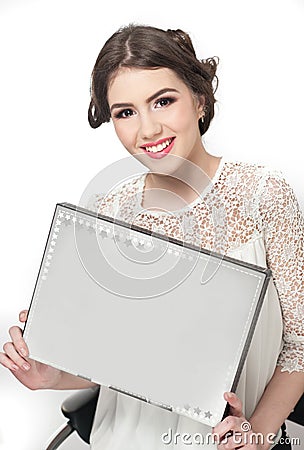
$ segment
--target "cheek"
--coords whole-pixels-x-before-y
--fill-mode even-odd
[[[180,131],[181,132],[193,132],[193,127],[197,128],[197,118],[194,110],[188,104],[184,105],[185,104],[180,104],[178,108],[175,108],[169,118],[171,127],[176,130],[176,132]]]
[[[132,149],[135,144],[135,134],[133,129],[132,124],[125,122],[116,122],[118,123],[114,123],[114,127],[116,134],[118,138],[122,144],[128,151]]]

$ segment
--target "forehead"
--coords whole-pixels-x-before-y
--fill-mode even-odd
[[[168,68],[147,69],[137,68],[131,68],[125,67],[120,69],[110,82],[108,90],[108,97],[109,103],[124,100],[128,100],[129,97],[134,96],[147,98],[159,90],[166,88],[173,88],[181,92],[189,91],[188,87],[185,84],[176,74],[174,71]]]

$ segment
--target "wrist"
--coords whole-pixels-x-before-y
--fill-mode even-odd
[[[252,427],[252,431],[257,437],[257,450],[270,450],[276,442],[279,435],[281,431],[280,429],[275,432],[270,431],[269,427],[265,426],[268,420],[261,420],[255,416],[251,416],[250,423]]]

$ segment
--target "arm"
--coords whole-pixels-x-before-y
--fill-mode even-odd
[[[283,340],[284,344],[278,360],[277,367],[256,408],[250,420],[254,429],[265,433],[272,432],[276,433],[291,412],[304,391],[304,258],[304,220],[295,196],[291,188],[281,176],[268,178],[266,188],[266,194],[261,203],[261,216],[263,221],[267,262],[272,271],[274,281],[280,300],[284,326]],[[268,449],[268,445],[262,448]]]
[[[275,371],[274,374],[266,388],[263,395],[250,419],[253,431],[260,432],[265,436],[269,433],[273,433],[276,434],[282,424],[287,418],[300,398],[304,391],[304,372],[295,372],[289,373],[281,371],[281,367],[278,366]],[[268,450],[270,446],[266,443],[260,448],[263,449]]]
[[[283,347],[278,359],[276,369],[251,417],[250,423],[254,432],[263,434],[265,438],[263,444],[256,448],[260,450],[268,450],[272,444],[266,442],[267,433],[275,435],[296,404],[304,391],[304,249],[304,220],[293,191],[283,178],[278,174],[270,174],[267,179],[265,187],[260,204],[260,216],[263,226],[267,265],[272,271],[274,284],[277,290],[280,302],[284,327],[283,336]],[[235,431],[240,431],[242,421],[246,420],[242,412],[240,401],[232,394],[232,401],[225,397],[231,407],[231,415],[218,425],[214,430],[222,436],[231,429]],[[226,448],[220,444],[219,449]]]
[[[53,385],[52,389],[59,390],[81,389],[86,389],[92,387],[97,386],[97,384],[81,378],[77,376],[72,375],[66,372],[61,371],[61,375],[60,378],[57,383]]]

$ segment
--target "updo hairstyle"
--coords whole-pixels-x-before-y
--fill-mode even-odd
[[[109,122],[111,117],[107,96],[108,86],[121,67],[147,68],[170,68],[180,78],[197,97],[205,96],[204,121],[198,121],[201,136],[207,131],[214,115],[215,93],[218,81],[216,73],[218,58],[214,57],[203,60],[197,59],[191,40],[188,34],[181,30],[164,30],[149,26],[131,24],[121,28],[108,39],[99,54],[93,69],[91,80],[91,99],[88,112],[88,119],[91,127],[96,128],[105,122]]]

